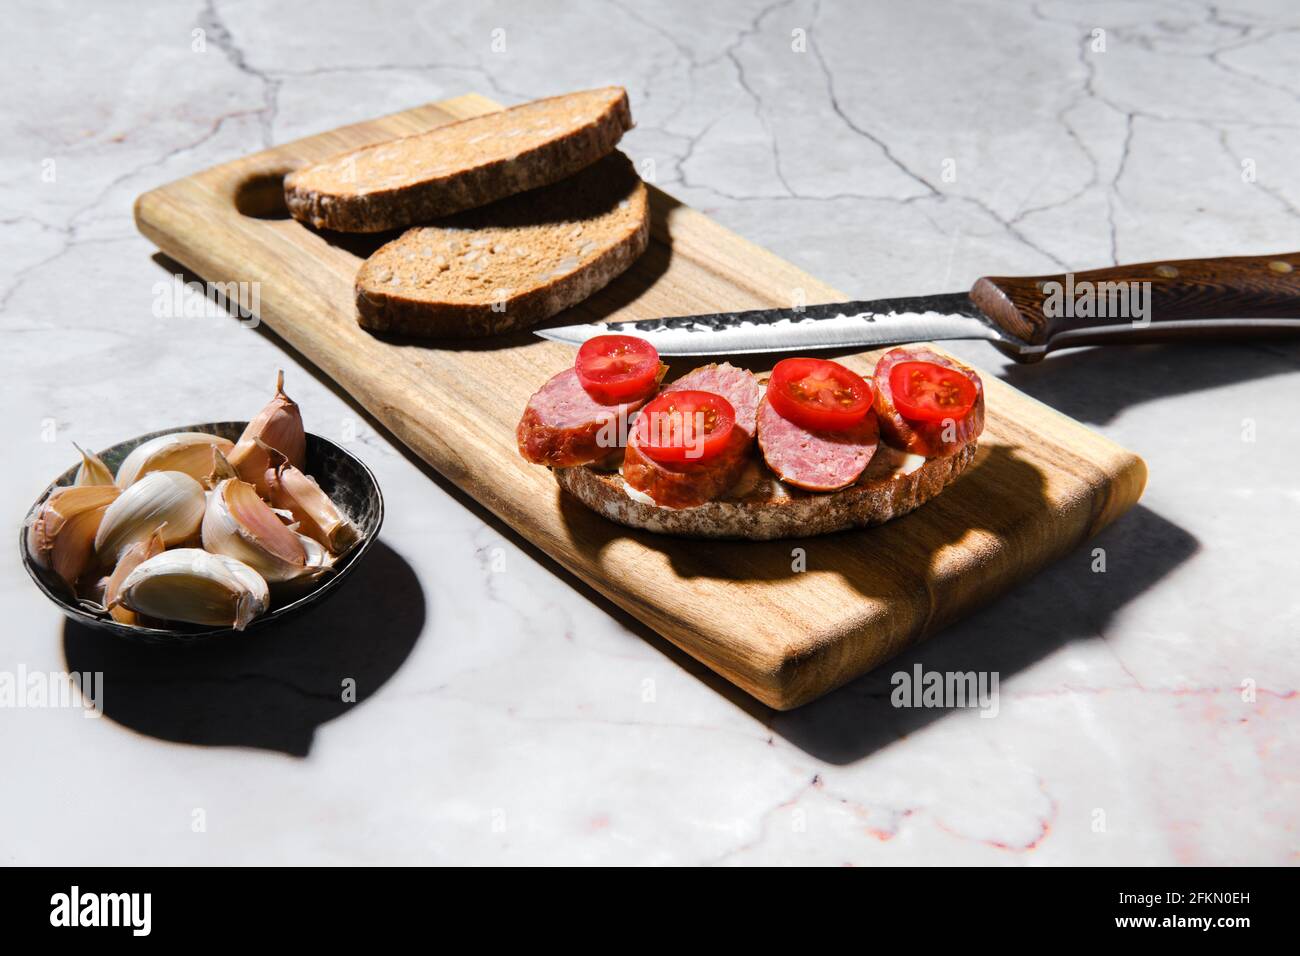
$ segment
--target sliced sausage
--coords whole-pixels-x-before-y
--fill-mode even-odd
[[[722,495],[738,481],[749,460],[749,453],[757,426],[757,414],[761,396],[759,387],[751,372],[723,363],[695,369],[667,387],[665,391],[684,389],[705,391],[720,395],[729,401],[735,411],[735,422],[727,448],[713,458],[700,462],[664,463],[653,460],[637,447],[635,429],[629,440],[623,464],[623,479],[630,487],[647,495],[662,507],[681,508],[701,505]]]
[[[671,508],[686,508],[701,505],[721,496],[739,480],[750,460],[748,452],[751,443],[738,428],[734,428],[726,450],[703,462],[662,463],[649,458],[636,445],[635,436],[628,442],[623,465],[623,480],[631,487],[649,496],[656,504]]]
[[[835,432],[810,430],[784,419],[764,397],[758,412],[758,442],[768,467],[784,482],[811,491],[833,491],[846,487],[856,481],[870,462],[877,448],[879,437],[876,413],[870,410],[859,424],[848,430]]]
[[[753,373],[746,369],[737,368],[727,363],[705,365],[693,370],[666,387],[663,391],[684,390],[698,390],[720,395],[730,402],[735,412],[735,428],[743,430],[748,438],[752,439],[756,432],[756,419],[761,397],[761,391]]]
[[[569,368],[553,377],[530,398],[517,429],[517,441],[520,454],[530,462],[556,467],[566,467],[593,463],[607,458],[619,449],[626,440],[629,419],[652,395],[631,403],[605,405],[595,401],[583,388],[574,369]]]
[[[925,347],[894,348],[879,359],[873,378],[876,393],[874,406],[879,422],[880,435],[886,443],[896,448],[927,457],[945,457],[956,453],[980,435],[983,429],[985,407],[982,383],[977,373],[967,366]],[[977,394],[976,401],[966,416],[956,422],[925,422],[905,420],[894,405],[889,380],[892,367],[906,361],[930,362],[960,372],[974,384]]]

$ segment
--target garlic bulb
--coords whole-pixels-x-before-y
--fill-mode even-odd
[[[151,534],[144,540],[136,542],[126,549],[106,581],[103,594],[99,601],[107,607],[112,617],[121,624],[138,624],[136,612],[116,603],[125,581],[134,569],[147,560],[165,551],[165,545],[159,529]]]
[[[247,426],[232,451],[226,453],[230,462],[243,480],[252,484],[263,494],[266,489],[266,470],[269,464],[264,451],[257,445],[258,440],[281,453],[295,466],[301,468],[305,466],[306,440],[299,406],[283,392],[284,373],[280,370],[277,377],[276,394],[272,399]]]
[[[229,456],[235,444],[219,436],[196,432],[181,432],[162,435],[145,442],[133,450],[122,463],[116,475],[116,485],[125,489],[149,473],[160,471],[171,471],[184,473],[195,479],[202,479],[209,474],[213,462],[212,449],[216,449]]]
[[[136,613],[165,620],[213,626],[232,626],[239,631],[269,607],[269,591],[265,580],[250,567],[228,556],[210,553],[196,548],[181,548],[163,552],[140,563],[125,578],[109,609],[124,607]]]
[[[75,447],[82,457],[82,463],[77,472],[73,483],[78,486],[95,485],[114,485],[114,479],[112,473],[98,456],[87,452],[79,446],[73,443]]]
[[[176,471],[153,471],[127,487],[106,511],[95,538],[95,550],[106,565],[115,564],[132,544],[145,540],[155,531],[159,531],[166,546],[171,546],[188,541],[200,530],[206,503],[204,489],[192,476]]]
[[[259,496],[252,485],[236,478],[221,482],[211,494],[202,523],[202,543],[208,551],[229,556],[245,562],[272,584],[315,578],[325,571],[325,565],[308,563],[308,555],[300,539]]]
[[[356,542],[359,534],[357,527],[343,515],[314,479],[291,464],[281,455],[277,453],[271,457],[276,466],[269,476],[269,500],[272,505],[291,513],[298,526],[298,531],[314,539],[334,554],[342,554]]]
[[[107,510],[122,493],[115,485],[83,485],[56,488],[41,505],[27,525],[26,542],[28,553],[39,566],[51,569],[71,587],[75,588],[77,581],[89,566],[94,555],[94,542]]]

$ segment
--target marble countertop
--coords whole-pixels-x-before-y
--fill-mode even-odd
[[[172,423],[247,416],[283,366],[312,431],[350,439],[385,487],[389,517],[379,545],[344,595],[263,642],[174,653],[123,646],[68,624],[27,580],[12,546],[0,559],[5,628],[0,674],[103,671],[104,718],[58,707],[0,707],[0,862],[57,864],[482,862],[487,863],[1295,863],[1300,812],[1300,612],[1291,537],[1300,535],[1298,342],[1079,351],[1017,368],[981,344],[956,349],[973,362],[1144,456],[1151,474],[1143,502],[1095,541],[881,670],[795,713],[770,713],[685,658],[573,579],[409,455],[271,333],[221,318],[164,321],[151,308],[170,267],[132,226],[132,199],[159,184],[294,137],[471,90],[508,102],[613,82],[627,86],[637,124],[624,145],[663,188],[855,297],[949,291],[986,274],[1028,274],[1146,259],[1293,251],[1300,222],[1299,8],[1283,0],[1105,3],[656,3],[393,5],[389,16],[346,2],[81,3],[25,3],[8,15],[0,73],[10,96],[0,138],[0,308],[5,336],[2,501],[15,524],[46,481],[73,462],[71,440],[95,448]],[[998,711],[892,708],[890,674],[913,669],[992,672],[1000,677]],[[340,700],[340,674],[357,680],[358,702]],[[1106,549],[1107,572],[1094,573],[1093,546]]]

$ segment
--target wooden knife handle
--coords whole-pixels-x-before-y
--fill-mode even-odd
[[[1021,358],[1033,361],[1050,349],[1087,344],[1166,341],[1208,337],[1250,337],[1300,333],[1300,252],[1265,256],[1194,259],[1126,265],[1069,274],[1026,277],[984,277],[977,280],[970,293],[975,304],[1005,331],[1041,349]]]

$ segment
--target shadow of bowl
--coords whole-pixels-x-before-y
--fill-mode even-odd
[[[156,645],[105,639],[104,635],[72,618],[65,623],[63,639],[67,672],[94,676],[81,685],[98,689],[91,701],[98,713],[124,727],[152,738],[201,746],[243,746],[306,757],[318,726],[342,715],[373,695],[403,664],[423,630],[427,614],[425,598],[414,570],[402,557],[380,541],[352,581],[325,609],[316,605],[275,628],[187,646],[183,652],[162,652]]]
[[[308,433],[305,470],[348,518],[356,524],[359,534],[357,543],[334,563],[332,572],[310,588],[277,605],[274,592],[272,608],[249,623],[244,632],[260,630],[290,618],[336,593],[377,539],[384,515],[383,499],[375,476],[362,461],[331,440]],[[19,549],[24,567],[38,587],[68,617],[88,629],[103,631],[127,640],[173,645],[240,633],[229,627],[215,628],[182,624],[158,628],[118,623],[106,614],[84,607],[64,581],[50,569],[41,567],[33,560],[26,546],[26,528],[36,511],[56,488],[72,484],[79,466],[74,466],[58,477],[36,500],[19,530]],[[201,432],[237,441],[247,422],[213,422],[162,430],[133,438],[100,452],[99,456],[113,473],[134,448],[158,436],[182,432]]]

